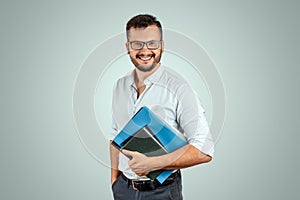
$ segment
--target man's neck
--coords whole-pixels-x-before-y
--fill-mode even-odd
[[[135,84],[137,88],[143,87],[144,85],[144,80],[154,73],[160,66],[160,63],[158,63],[156,67],[155,65],[155,68],[152,68],[154,69],[148,72],[145,72],[141,71],[136,68],[135,71]]]

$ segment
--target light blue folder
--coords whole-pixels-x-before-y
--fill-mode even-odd
[[[172,152],[181,147],[187,144],[185,137],[179,132],[162,120],[157,116],[148,108],[144,106],[136,113],[126,125],[118,134],[114,139],[113,143],[119,147],[121,147],[125,140],[126,141],[138,131],[142,128],[146,126],[149,128],[162,145],[164,146],[168,153]],[[161,184],[172,174],[173,170],[164,170],[156,178]]]

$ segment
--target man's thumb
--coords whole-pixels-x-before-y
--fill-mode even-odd
[[[123,149],[122,152],[122,153],[130,159],[132,159],[134,152],[132,151],[127,150]]]
[[[122,153],[126,155],[131,153],[130,152],[130,151],[124,149],[123,148]]]

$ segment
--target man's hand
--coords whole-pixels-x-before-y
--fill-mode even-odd
[[[123,150],[122,149],[122,153],[132,158],[132,159],[128,161],[128,164],[132,171],[138,175],[139,176],[144,176],[148,174],[150,172],[156,170],[155,167],[155,157],[148,157],[141,153],[135,151]]]
[[[120,171],[115,169],[111,169],[111,185],[113,185],[113,183],[117,180],[121,173]]]

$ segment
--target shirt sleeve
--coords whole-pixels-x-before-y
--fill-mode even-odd
[[[195,91],[187,84],[182,86],[182,87],[179,93],[179,101],[177,109],[177,120],[181,129],[182,129],[184,134],[188,141],[188,143],[192,145],[198,149],[203,153],[211,156],[212,157],[214,153],[214,144],[212,136],[210,132],[208,124],[204,114],[204,110],[201,105],[199,98]]]
[[[112,112],[111,117],[111,126],[109,140],[113,140],[117,134],[118,132],[118,127],[115,117],[114,108],[114,104],[115,94],[117,85],[115,82],[113,89],[112,103],[111,114]]]
[[[118,132],[118,128],[114,118],[112,114],[112,122],[111,129],[111,133],[109,137],[109,140],[113,140],[116,136]]]

